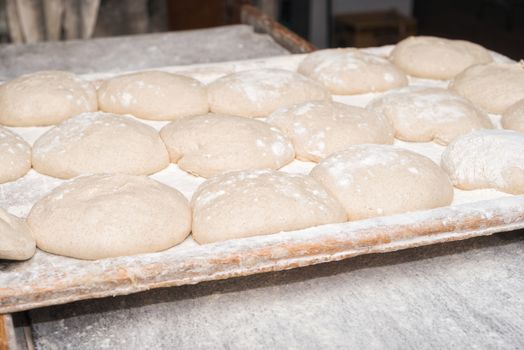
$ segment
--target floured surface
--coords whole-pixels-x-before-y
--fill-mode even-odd
[[[524,196],[513,196],[493,190],[462,191],[455,189],[455,198],[451,207],[346,223],[320,226],[294,232],[254,237],[199,246],[190,237],[180,245],[159,253],[107,259],[90,262],[57,256],[38,251],[33,259],[22,263],[0,263],[0,312],[10,311],[108,295],[125,294],[156,287],[183,284],[307,265],[376,251],[391,250],[519,228],[524,226]],[[64,181],[38,174],[32,169],[26,176],[14,182],[0,185],[0,206],[16,215],[26,216],[33,203]],[[187,74],[206,83],[231,72],[263,67],[295,70],[303,54],[259,60],[181,67],[169,67],[162,70]],[[150,177],[180,190],[188,199],[204,179],[193,176],[172,165]],[[395,145],[423,154],[438,162],[444,147],[431,143],[410,143],[396,140]],[[378,94],[371,93],[352,96],[335,96],[334,100],[362,107]],[[49,128],[11,128],[31,144]],[[308,173],[316,163],[295,161],[280,170],[292,173]],[[447,83],[412,78],[411,84],[416,85],[445,87]],[[167,123],[139,120],[158,130]],[[95,80],[111,76],[109,73],[85,76]],[[391,47],[370,50],[385,55]]]

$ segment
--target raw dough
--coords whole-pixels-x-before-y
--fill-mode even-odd
[[[388,120],[362,108],[336,102],[313,101],[282,108],[271,114],[266,121],[279,127],[292,139],[298,159],[317,162],[332,153],[343,149],[355,144],[370,143],[379,143],[392,144],[394,140],[393,135],[393,130]]]
[[[493,127],[488,115],[476,107],[464,98],[446,89],[425,87],[408,87],[388,92],[372,101],[367,108],[372,110],[390,120],[394,126],[396,138],[407,141],[424,142],[434,141],[439,144],[446,145],[457,137],[473,130]]]
[[[191,210],[185,197],[175,189],[144,176],[136,176],[119,174],[109,175],[105,174],[81,177],[58,187],[34,205],[28,217],[28,221],[39,248],[50,253],[84,259],[96,259],[161,251],[180,243],[187,237],[191,229]]]
[[[399,67],[407,73],[415,77],[444,80],[453,78],[465,69],[473,65],[488,63],[493,60],[489,52],[481,46],[468,41],[458,40],[453,40],[428,36],[418,36],[416,37],[410,37],[399,42],[393,50],[390,56],[391,60]]]
[[[203,183],[197,190],[192,199],[193,215],[193,227],[192,234],[194,239],[201,244],[258,235],[270,234],[285,231],[297,230],[323,224],[343,222],[347,220],[346,214],[338,202],[319,184],[313,179],[306,175],[290,174],[267,169],[233,172],[214,177]]]
[[[137,175],[151,174],[169,166],[169,157],[167,151],[157,131],[153,128],[128,117],[120,116],[108,113],[97,112],[83,114],[67,120],[59,125],[49,130],[36,141],[33,148],[33,168],[40,173],[63,179],[75,177],[81,174],[100,173],[123,173]]]
[[[524,194],[524,134],[507,130],[482,130],[467,134],[457,139],[448,146],[443,153],[441,163],[443,168],[449,175],[455,186],[461,189],[468,190],[488,188],[494,188],[498,190],[514,194]]]
[[[68,118],[84,112],[90,112],[98,110],[96,91],[94,87],[90,82],[82,80],[72,73],[61,71],[43,71],[24,75],[0,85],[0,124],[12,126],[44,126],[56,124]]]
[[[476,65],[466,70],[457,76],[450,86],[450,88],[471,101],[472,103],[488,112],[500,114],[512,105],[524,98],[524,60],[519,63],[511,64],[506,64],[492,63],[484,65]]]
[[[518,131],[524,133],[524,99],[516,103],[506,110],[502,118],[501,123],[504,128],[513,130]]]
[[[119,114],[130,114],[139,118],[153,120],[173,120],[180,117],[202,114],[207,113],[209,108],[207,100],[206,88],[202,83],[190,77],[157,71],[146,71],[118,76],[103,82],[98,91],[98,98],[100,110]]]
[[[294,149],[289,139],[278,129],[261,121],[243,117],[210,114],[201,116],[182,118],[167,125],[161,130],[160,134],[165,143],[170,155],[171,161],[178,164],[184,170],[199,176],[208,177],[228,171],[261,168],[277,169],[294,160]]]
[[[310,100],[331,100],[330,93],[317,83],[297,73],[281,69],[260,69],[239,72],[230,74],[216,80],[208,85],[208,91],[210,110],[215,113],[248,117],[265,117],[275,110],[281,107]]]
[[[0,208],[0,259],[19,260],[26,260],[30,258],[34,255],[36,248],[36,243],[25,220],[10,214],[4,210]]]
[[[378,92],[407,85],[408,81],[405,74],[386,59],[377,55],[369,54],[353,48],[345,48],[343,49],[329,49],[316,51],[310,54],[303,60],[298,69],[299,72],[321,83],[334,94],[341,95],[345,95],[358,94],[370,92]]]
[[[31,169],[31,147],[22,138],[6,128],[0,127],[0,183],[3,183],[15,180],[25,175]]]
[[[350,220],[355,220],[434,208],[449,205],[453,198],[453,188],[448,177],[437,164],[426,157],[414,152],[388,145],[355,145],[343,151],[338,152],[323,160],[311,171],[311,175],[327,188],[342,204],[346,210]]]

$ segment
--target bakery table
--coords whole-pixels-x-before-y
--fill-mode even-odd
[[[285,271],[178,287],[158,289],[127,296],[84,301],[32,310],[11,315],[19,346],[22,350],[27,342],[39,349],[82,349],[105,348],[113,349],[158,348],[197,349],[334,348],[524,348],[524,230],[382,254],[367,255],[341,261]],[[267,35],[254,33],[249,26],[240,25],[195,31],[24,46],[0,46],[0,79],[6,79],[25,72],[42,69],[66,69],[80,73],[135,70],[161,66],[234,60],[280,55],[289,53]]]

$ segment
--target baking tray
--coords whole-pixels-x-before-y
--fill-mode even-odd
[[[460,191],[456,189],[454,201],[451,206],[429,210],[344,223],[318,226],[302,230],[201,245],[194,242],[191,237],[179,245],[162,252],[90,261],[86,261],[49,254],[39,250],[32,259],[24,262],[0,262],[0,313],[8,313],[79,300],[127,294],[155,288],[181,285],[287,269],[343,259],[364,254],[386,252],[524,228],[524,196],[514,196],[493,190]],[[0,185],[0,206],[17,215],[26,216],[34,202],[65,181],[52,178],[31,171],[26,176],[14,182]],[[162,70],[190,75],[207,83],[229,72],[266,67],[274,67],[295,70],[304,55],[289,55],[262,59],[201,65],[159,68]],[[150,177],[179,189],[188,199],[203,179],[187,174],[174,165]],[[395,141],[398,146],[416,151],[438,161],[444,147],[431,143],[414,143]],[[335,100],[355,105],[363,106],[377,94],[365,94],[353,96],[334,96]],[[48,128],[11,128],[31,143]],[[282,169],[287,172],[308,173],[314,163],[295,161]],[[410,84],[428,86],[446,86],[447,82],[410,78]],[[85,75],[96,82],[113,75],[109,73]],[[387,55],[391,47],[367,49],[377,54]],[[142,121],[158,129],[167,123]],[[494,54],[497,61],[508,61],[502,56]],[[492,114],[492,118],[497,124],[500,117]]]

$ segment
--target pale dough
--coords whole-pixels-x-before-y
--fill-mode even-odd
[[[208,92],[210,108],[212,113],[251,117],[265,117],[275,110],[281,107],[310,100],[331,100],[329,92],[317,83],[298,73],[281,69],[259,69],[233,73],[220,78],[208,85]]]
[[[468,41],[446,39],[437,37],[425,36],[417,36],[415,37],[410,37],[399,42],[391,53],[390,58],[396,65],[410,75],[422,78],[447,80],[452,79],[458,74],[468,67],[478,64],[490,63],[493,60],[489,52],[481,46]]]
[[[266,121],[279,127],[292,139],[295,148],[297,159],[317,162],[334,152],[344,149],[351,145],[366,143],[375,143],[392,144],[394,140],[392,127],[387,119],[365,109],[335,102],[312,101],[281,108],[270,115]]]
[[[207,100],[207,95],[205,86],[197,80],[189,77],[158,71],[146,71],[118,76],[105,81],[101,85],[98,90],[98,98],[100,110],[120,114],[130,114],[139,118],[153,120],[172,120],[182,117],[207,113],[209,108]]]
[[[193,227],[192,234],[194,239],[201,244],[258,235],[277,233],[283,231],[291,231],[324,224],[343,222],[347,220],[346,214],[340,204],[319,184],[313,179],[306,175],[290,174],[267,169],[236,172],[232,172],[214,177],[203,183],[197,190],[192,199],[193,215]]]
[[[351,221],[378,216],[384,216],[419,210],[431,209],[451,204],[453,197],[453,187],[448,177],[440,167],[428,158],[414,152],[388,145],[355,145],[334,154],[322,161],[311,171],[311,175],[333,194],[343,205]]]
[[[82,80],[72,73],[61,71],[43,71],[24,75],[0,85],[0,123],[9,126],[44,126],[56,124],[68,118],[84,112],[92,112],[98,109],[96,92],[95,88],[90,82]]]
[[[279,130],[264,122],[250,118],[210,114],[199,116],[182,118],[167,125],[161,130],[160,134],[169,152],[171,161],[178,164],[182,169],[198,176],[207,177],[229,171],[262,168],[277,169],[291,162],[294,158],[295,153],[290,140]]]
[[[351,48],[328,49],[316,51],[307,55],[298,68],[299,72],[319,82],[334,94],[341,95],[348,95],[365,93],[370,92],[379,92],[394,88],[405,86],[408,82],[406,75],[386,59],[379,56],[363,52],[357,49]]]
[[[442,155],[441,162],[442,167],[449,175],[455,186],[461,189],[468,190],[491,188],[514,194],[524,194],[524,134],[508,130],[481,130],[464,135],[448,145]]]
[[[502,114],[509,107],[524,98],[524,60],[523,62],[512,64],[492,63],[484,65],[477,65],[467,69],[457,76],[450,86],[450,88],[471,101],[472,103],[490,113]]]
[[[82,174],[99,173],[123,173],[137,175],[145,175],[154,173],[168,166],[169,162],[169,155],[157,131],[152,127],[139,122],[129,117],[100,112],[83,114],[67,120],[43,134],[34,144],[32,158],[33,168],[40,173],[63,179],[71,178]]]
[[[28,222],[39,248],[50,253],[82,259],[96,259],[161,251],[180,243],[187,237],[191,229],[191,210],[185,197],[175,189],[144,176],[115,174],[113,175],[96,175],[81,177],[58,187],[34,205],[28,217]]]
[[[506,110],[502,117],[501,123],[504,128],[513,130],[518,131],[524,133],[524,99],[516,103]]]
[[[30,258],[34,255],[36,248],[36,243],[25,220],[10,214],[4,210],[0,208],[0,259],[19,260],[26,260]]]
[[[0,183],[3,183],[15,180],[25,175],[31,169],[31,147],[19,136],[6,128],[0,127]]]
[[[426,142],[433,141],[444,146],[457,137],[473,130],[493,127],[488,115],[476,107],[466,99],[446,89],[425,87],[407,87],[401,89],[389,91],[382,96],[376,98],[369,104],[367,108],[383,116],[391,121],[395,130],[395,137],[403,141]]]

